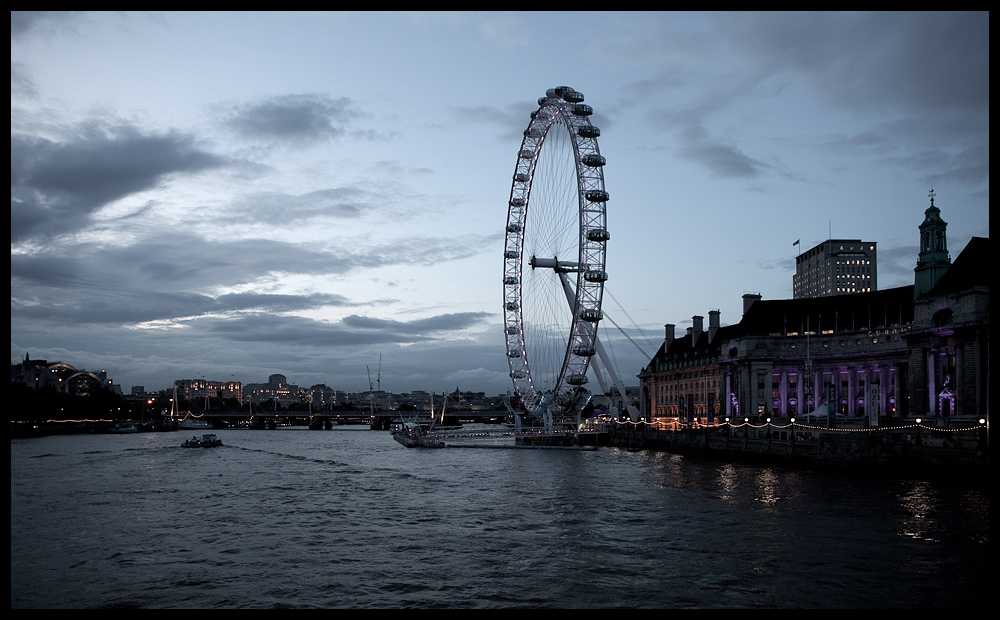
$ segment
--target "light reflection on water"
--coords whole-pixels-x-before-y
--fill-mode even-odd
[[[671,454],[603,449],[593,452],[537,450],[406,450],[384,433],[361,430],[220,431],[223,448],[185,451],[180,434],[56,437],[11,441],[11,608],[41,607],[254,608],[294,607],[425,608],[433,607],[892,608],[984,606],[988,587],[988,497],[985,492],[914,481],[860,480],[815,473],[697,461]]]
[[[932,541],[935,539],[928,538],[928,532],[938,526],[932,514],[936,498],[934,491],[928,484],[921,482],[913,482],[899,497],[899,505],[905,514],[900,520],[900,533],[905,536]]]

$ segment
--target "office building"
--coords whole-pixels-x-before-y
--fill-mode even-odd
[[[830,239],[819,244],[796,257],[796,269],[793,279],[793,298],[798,299],[833,296],[837,295],[872,292],[877,290],[877,266],[876,243],[858,240]]]

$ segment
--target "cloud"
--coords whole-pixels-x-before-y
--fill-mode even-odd
[[[17,286],[17,293],[12,292],[11,305],[12,320],[30,320],[39,324],[66,325],[105,325],[130,326],[159,321],[177,321],[212,315],[227,316],[239,313],[262,312],[277,314],[349,305],[348,300],[341,295],[321,293],[295,294],[276,294],[253,291],[215,296],[194,291],[143,289],[129,286],[127,282],[104,279],[81,264],[56,265],[51,261],[12,259],[12,280]],[[34,263],[25,267],[24,262]]]
[[[660,66],[627,87],[633,102],[656,99],[650,121],[679,137],[678,154],[720,178],[755,177],[772,170],[787,175],[785,167],[769,164],[778,160],[754,134],[766,130],[775,144],[814,142],[811,147],[817,153],[828,143],[857,149],[851,156],[878,151],[885,163],[916,171],[921,179],[987,180],[989,160],[979,156],[988,149],[989,87],[989,13],[877,13],[873,12],[823,13],[709,13],[709,23],[676,25],[680,18],[640,29],[638,34],[618,40],[617,46],[639,45],[648,50],[643,62]],[[673,32],[681,43],[661,44],[652,41],[658,32]],[[851,124],[855,133],[834,135],[832,127]],[[704,35],[697,45],[679,33]],[[734,113],[744,116],[743,124],[731,125]],[[609,46],[610,56],[625,53]]]
[[[189,232],[177,231],[171,234],[136,238],[135,242],[106,245],[99,242],[65,243],[11,255],[11,309],[13,317],[67,324],[131,324],[246,312],[290,313],[335,306],[344,307],[360,303],[341,295],[312,293],[273,294],[266,289],[299,274],[315,279],[385,266],[420,264],[426,266],[475,256],[493,246],[478,237],[407,240],[375,245],[350,245],[282,242],[268,239],[206,239]],[[462,329],[468,326],[468,314],[440,317],[441,323],[419,323],[420,330]]]
[[[341,187],[313,191],[297,195],[291,195],[281,192],[260,192],[240,197],[233,201],[230,210],[251,221],[266,221],[270,222],[309,219],[320,217],[330,217],[338,219],[354,219],[360,217],[368,208],[372,200],[372,195],[359,187]]]
[[[960,114],[948,119],[941,118],[925,119],[914,117],[888,122],[870,124],[866,130],[852,134],[839,134],[818,140],[815,146],[819,150],[834,149],[845,156],[871,155],[877,161],[910,174],[913,179],[931,185],[953,182],[959,185],[972,185],[989,182],[989,139],[982,127],[988,126],[988,120],[980,123]]]
[[[22,63],[11,62],[11,93],[12,99],[16,98],[23,99],[35,99],[38,95],[38,90],[28,68]]]
[[[772,166],[744,152],[735,138],[730,138],[725,142],[711,135],[708,127],[717,109],[724,106],[723,101],[727,100],[728,96],[716,98],[714,102],[672,109],[661,109],[653,111],[650,116],[656,125],[674,130],[677,134],[678,142],[677,153],[681,158],[694,163],[708,170],[714,178],[755,178]]]
[[[229,105],[224,112],[224,123],[233,131],[247,139],[299,143],[309,143],[336,140],[348,135],[350,127],[363,115],[348,97],[333,98],[323,94],[290,94],[271,97],[262,101]],[[353,134],[371,139],[382,134],[372,134],[370,130],[359,130]]]
[[[714,177],[727,178],[755,177],[767,166],[761,162],[748,156],[735,146],[725,145],[704,140],[687,144],[680,149],[680,154],[690,160],[696,162],[709,169]]]
[[[829,13],[762,13],[718,13],[717,21],[726,39],[741,55],[743,61],[750,59],[764,72],[790,71],[803,77],[828,100],[844,108],[867,111],[903,108],[920,114],[963,111],[981,113],[989,108],[989,13],[959,12],[936,13],[872,12]]]
[[[504,106],[480,104],[476,105],[456,106],[452,107],[452,114],[456,121],[465,124],[482,124],[498,126],[502,131],[497,137],[498,141],[505,144],[518,144],[523,137],[523,133],[530,119],[530,113],[538,107],[532,102],[518,101]]]
[[[335,187],[324,188],[298,194],[279,191],[263,191],[249,192],[236,196],[226,205],[219,207],[224,217],[238,218],[242,227],[263,223],[270,232],[278,225],[288,227],[324,222],[341,224],[367,217],[377,217],[394,221],[404,221],[441,208],[440,199],[416,194],[408,187],[393,180],[386,179],[384,175],[392,176],[394,171],[388,164],[371,167],[378,176]],[[415,174],[426,174],[418,169],[408,171]]]
[[[11,243],[16,243],[37,237],[48,237],[82,228],[90,222],[90,216],[102,206],[135,193],[154,188],[175,173],[193,173],[223,165],[223,160],[197,147],[192,136],[178,132],[156,133],[147,132],[128,124],[116,124],[100,121],[87,121],[67,129],[73,134],[61,141],[11,132]]]
[[[417,342],[428,343],[441,339],[450,340],[449,331],[480,326],[493,315],[481,312],[446,314],[405,322],[350,315],[339,321],[325,321],[302,316],[278,315],[267,312],[257,312],[225,317],[209,316],[185,324],[188,329],[195,331],[189,337],[202,333],[208,336],[234,342],[266,342],[279,343],[284,346],[311,347],[386,345],[409,345]]]
[[[868,116],[867,131],[843,137],[844,141],[864,139],[863,150],[876,149],[894,154],[883,161],[904,170],[916,171],[923,182],[939,182],[947,178],[963,184],[988,181],[989,58],[989,13],[958,12],[938,13],[782,13],[718,14],[721,31],[751,72],[770,77],[783,76],[808,86],[818,99],[837,111]]]
[[[428,318],[404,322],[351,315],[344,318],[342,323],[349,327],[370,330],[376,329],[411,335],[416,334],[426,334],[434,332],[446,332],[464,329],[480,323],[489,314],[482,312],[468,312],[439,315]]]
[[[11,11],[11,40],[19,39],[33,32],[41,31],[58,30],[74,21],[78,18],[79,13],[70,11]]]

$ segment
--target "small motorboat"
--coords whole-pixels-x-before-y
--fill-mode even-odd
[[[189,448],[205,448],[222,446],[222,441],[214,434],[205,434],[199,439],[193,436],[190,440],[186,440],[182,445],[182,447]]]

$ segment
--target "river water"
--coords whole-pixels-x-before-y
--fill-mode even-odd
[[[594,451],[489,449],[406,450],[384,432],[343,426],[326,432],[300,429],[218,431],[224,447],[183,450],[184,433],[58,436],[11,440],[11,608],[929,608],[986,607],[988,579],[988,493],[982,489],[917,481],[858,479],[827,474],[705,462],[675,455],[604,448]]]

